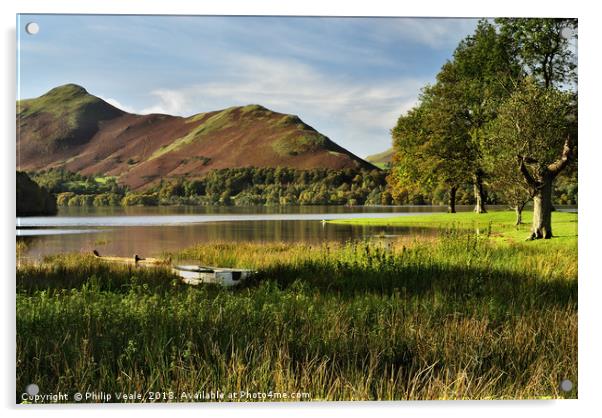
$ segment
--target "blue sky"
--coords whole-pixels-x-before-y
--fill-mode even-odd
[[[187,116],[201,112],[255,103],[279,112],[299,115],[304,121],[351,151],[362,157],[390,148],[390,131],[399,115],[413,106],[423,85],[432,81],[444,62],[450,58],[458,42],[473,31],[477,19],[253,17],[21,15],[18,22],[18,62],[19,98],[37,97],[56,86],[67,83],[81,84],[90,92],[125,110],[141,114],[156,112]],[[25,32],[25,24],[33,21],[39,24],[40,32],[31,36]]]

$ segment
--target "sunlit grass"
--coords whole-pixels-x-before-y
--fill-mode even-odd
[[[515,213],[511,211],[491,211],[483,214],[479,214],[472,212],[461,212],[453,214],[445,213],[437,213],[408,216],[402,216],[387,218],[367,218],[332,220],[327,223],[340,224],[381,226],[414,226],[438,228],[446,228],[455,227],[475,230],[481,233],[488,233],[494,238],[505,238],[501,241],[514,242],[524,241],[529,237],[532,218],[532,211],[524,211],[522,225],[515,226]],[[554,238],[550,241],[545,241],[542,245],[569,244],[576,245],[578,232],[577,227],[577,213],[553,212],[552,217]]]

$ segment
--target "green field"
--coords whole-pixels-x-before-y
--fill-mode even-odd
[[[414,217],[422,223],[439,228],[439,235],[387,243],[366,242],[309,244],[205,244],[171,255],[175,258],[194,259],[203,264],[255,268],[259,277],[238,289],[184,286],[167,270],[105,265],[83,254],[52,257],[37,265],[21,263],[17,270],[17,401],[24,386],[35,381],[42,391],[104,391],[173,392],[177,401],[182,391],[267,392],[309,393],[311,400],[577,398],[577,218],[574,214],[553,213],[555,233],[563,236],[544,242],[523,241],[526,229],[514,230],[512,213],[493,213],[485,215],[465,214]],[[562,379],[570,379],[576,386],[566,394],[558,388]],[[398,224],[413,222],[410,217],[377,221]],[[478,218],[479,235],[472,227]]]
[[[404,216],[385,218],[375,218],[369,219],[363,218],[327,221],[331,223],[338,224],[381,226],[414,226],[436,228],[457,228],[471,230],[481,234],[486,233],[501,243],[513,243],[526,240],[529,236],[532,216],[532,212],[528,211],[523,212],[523,224],[515,226],[515,213],[510,211],[492,211],[484,214],[478,214],[471,212],[463,212],[451,214],[447,213],[439,213]],[[551,241],[535,241],[529,245],[533,246],[543,246],[547,247],[570,246],[577,245],[577,213],[555,212],[552,214],[554,237]]]

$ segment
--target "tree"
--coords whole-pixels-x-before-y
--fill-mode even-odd
[[[46,215],[55,215],[57,212],[57,207],[56,198],[43,187],[41,187],[35,182],[24,172],[16,171],[16,216],[23,216]]]
[[[418,106],[412,109],[405,115],[400,117],[396,126],[392,131],[395,150],[394,161],[390,176],[388,178],[395,200],[400,200],[401,195],[419,191],[431,190],[438,184],[444,184],[449,192],[448,212],[455,213],[455,204],[457,188],[470,178],[470,159],[467,155],[468,140],[461,109],[457,107],[457,101],[446,100],[445,95],[439,91],[446,87],[441,84],[424,88]]]
[[[485,137],[483,144],[484,162],[486,169],[490,176],[489,183],[491,187],[516,214],[516,225],[522,225],[522,213],[524,208],[532,197],[530,189],[523,176],[513,163],[515,156],[510,149],[503,149],[489,145],[487,139],[490,137]]]
[[[520,66],[512,52],[508,37],[499,35],[494,25],[485,20],[480,20],[473,34],[462,40],[454,52],[453,59],[443,67],[437,77],[436,91],[457,113],[456,118],[464,122],[462,126],[467,132],[462,136],[466,138],[465,157],[471,161],[471,174],[475,200],[475,212],[480,213],[486,212],[485,204],[486,196],[484,183],[486,175],[481,147],[482,137],[486,132],[484,128],[496,115],[497,107],[510,94],[512,81],[520,76]]]
[[[498,116],[490,125],[491,138],[488,144],[491,153],[506,155],[515,154],[516,166],[526,183],[534,201],[534,207],[531,239],[552,238],[551,214],[552,210],[552,191],[554,179],[571,162],[577,143],[577,107],[576,94],[569,91],[562,91],[550,86],[546,87],[538,84],[532,77],[528,77],[499,109]]]
[[[513,47],[513,54],[519,58],[521,64],[528,75],[541,82],[545,88],[554,87],[561,87],[567,83],[576,82],[577,70],[576,56],[570,44],[571,39],[577,39],[578,19],[557,19],[549,18],[545,19],[521,18],[500,18],[495,20],[499,27],[501,36],[509,40]]]

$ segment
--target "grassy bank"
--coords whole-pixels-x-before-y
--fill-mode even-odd
[[[577,245],[547,246],[523,242],[505,242],[457,228],[442,229],[439,239],[381,244],[367,242],[313,246],[301,244],[204,244],[173,255],[207,264],[255,268],[261,271],[255,280],[236,290],[181,285],[168,270],[105,265],[88,256],[74,255],[55,257],[37,265],[23,264],[17,270],[17,397],[28,383],[36,382],[43,392],[122,391],[143,393],[172,391],[177,401],[182,391],[267,392],[309,393],[312,399],[475,399],[576,397],[576,391],[561,393],[558,383],[565,378],[577,383]]]
[[[529,236],[532,218],[532,211],[523,211],[523,224],[515,226],[516,214],[511,211],[492,211],[484,214],[478,214],[471,212],[461,212],[453,214],[445,213],[438,213],[391,217],[392,218],[364,218],[327,221],[330,223],[339,224],[381,226],[415,226],[437,228],[456,228],[469,229],[483,233],[490,234],[493,239],[502,238],[501,242],[518,242],[523,241]],[[561,245],[577,245],[577,213],[556,212],[552,214],[554,239],[549,241],[534,244],[537,245],[556,246]]]

